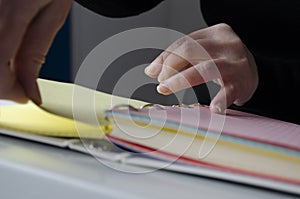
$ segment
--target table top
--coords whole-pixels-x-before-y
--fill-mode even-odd
[[[1,196],[4,198],[56,198],[70,198],[75,199],[84,197],[89,199],[102,197],[104,198],[183,198],[206,197],[215,198],[298,198],[295,196],[269,190],[201,177],[159,170],[143,174],[135,174],[125,173],[109,168],[91,156],[67,149],[60,148],[7,136],[0,135],[0,177]],[[118,163],[117,164],[122,167],[134,167]]]

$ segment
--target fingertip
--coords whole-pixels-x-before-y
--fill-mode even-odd
[[[28,98],[30,100],[37,105],[40,105],[42,102],[41,96],[37,82],[37,79],[40,67],[31,67],[30,69],[33,71],[27,71],[29,72],[25,75],[22,73],[25,68],[22,68],[22,71],[18,71],[19,76],[18,77],[18,81],[24,91],[25,94]]]
[[[27,77],[22,77],[24,78],[19,80],[22,86],[26,96],[27,96],[29,100],[30,100],[37,105],[41,105],[42,101],[41,99],[41,95],[38,87],[37,80],[35,79],[30,79]],[[25,81],[26,80],[28,81]]]
[[[13,101],[20,104],[26,104],[30,101],[29,100],[27,97],[23,97],[23,98],[12,99],[12,101]]]
[[[168,95],[172,93],[172,92],[167,86],[163,84],[159,84],[157,88],[157,92],[164,95]]]
[[[160,82],[160,83],[166,80],[166,79],[163,73],[162,74],[161,72],[157,78],[158,82]]]
[[[212,105],[210,106],[210,110],[214,113],[221,114],[225,114],[225,108],[220,105],[221,104],[215,104],[217,105]]]
[[[150,67],[149,66],[145,68],[144,73],[148,76],[152,78],[155,78],[155,76],[152,72]]]
[[[243,102],[239,100],[235,100],[233,103],[234,105],[238,106],[242,106],[247,102]]]
[[[159,74],[161,70],[161,65],[158,64],[153,62],[154,63],[152,63],[147,67],[146,67],[144,71],[146,75],[147,75],[152,78],[154,78],[158,77]]]
[[[39,106],[42,104],[42,101],[40,96],[39,95],[41,94],[38,93],[35,95],[39,97],[37,97],[31,98],[31,99],[34,103],[35,104]]]
[[[7,100],[12,101],[19,104],[27,104],[29,101],[28,97],[24,96],[12,96],[12,97],[10,96],[6,98],[3,99]]]
[[[32,83],[29,87],[25,88],[25,91],[28,97],[37,105],[41,105],[42,103],[41,95],[36,81],[33,82],[35,83]]]

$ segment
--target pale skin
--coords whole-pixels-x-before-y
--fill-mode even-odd
[[[227,107],[233,104],[240,106],[247,102],[252,96],[257,88],[259,79],[256,64],[252,55],[242,41],[235,33],[229,25],[225,24],[217,24],[217,25],[196,31],[176,41],[162,53],[145,69],[145,73],[150,77],[157,78],[160,83],[157,89],[159,93],[166,95],[194,86],[211,81],[217,82],[221,87],[218,93],[211,101],[210,108],[213,112],[220,113],[224,113]]]
[[[45,61],[45,57],[51,45],[56,34],[64,23],[71,7],[73,0],[0,0],[0,99],[5,99],[23,103],[27,102],[29,99],[38,104],[42,103],[36,81],[38,77],[40,68]]]
[[[184,89],[193,86],[205,83],[211,80],[216,81],[221,85],[221,89],[212,101],[210,105],[212,111],[219,113],[223,113],[226,108],[232,104],[241,105],[248,101],[252,96],[258,85],[258,76],[255,61],[252,55],[244,45],[240,39],[228,25],[224,24],[219,24],[192,33],[186,37],[180,39],[173,44],[146,68],[145,73],[151,77],[157,78],[160,83],[157,89],[159,93],[167,95]],[[0,0],[0,99],[6,99],[15,101],[20,103],[24,103],[31,100],[37,104],[41,104],[41,97],[36,82],[41,67],[45,61],[45,57],[57,33],[64,23],[74,0]],[[191,43],[188,37],[192,38],[195,41]],[[195,42],[199,44],[195,46]]]

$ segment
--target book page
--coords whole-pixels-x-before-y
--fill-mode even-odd
[[[204,133],[198,130],[199,129],[210,132],[214,132],[217,134],[226,135],[249,140],[265,143],[300,151],[300,125],[295,124],[273,119],[239,111],[231,110],[227,110],[227,114],[225,115],[216,114],[211,112],[208,107],[199,106],[199,107],[190,108],[178,107],[166,107],[162,110],[154,108],[139,110],[141,111],[130,111],[130,117],[134,120],[144,122],[148,120],[158,126],[163,126],[175,129],[181,129],[184,131],[192,133]],[[116,114],[118,112],[129,118],[128,111],[113,110]]]

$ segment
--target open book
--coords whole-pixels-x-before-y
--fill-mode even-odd
[[[300,194],[300,125],[293,124],[238,111],[228,110],[226,115],[212,114],[207,107],[198,105],[166,106],[150,104],[146,102],[115,96],[81,87],[73,84],[63,83],[40,79],[38,82],[42,95],[43,104],[40,108],[33,104],[4,106],[0,106],[0,132],[7,134],[81,151],[106,159],[115,160],[116,154],[121,153],[127,155],[122,157],[121,162],[138,165],[145,167],[161,168],[180,172],[216,178],[294,193]],[[99,144],[103,143],[113,145],[110,151],[96,150],[88,151],[78,143],[79,139]]]

